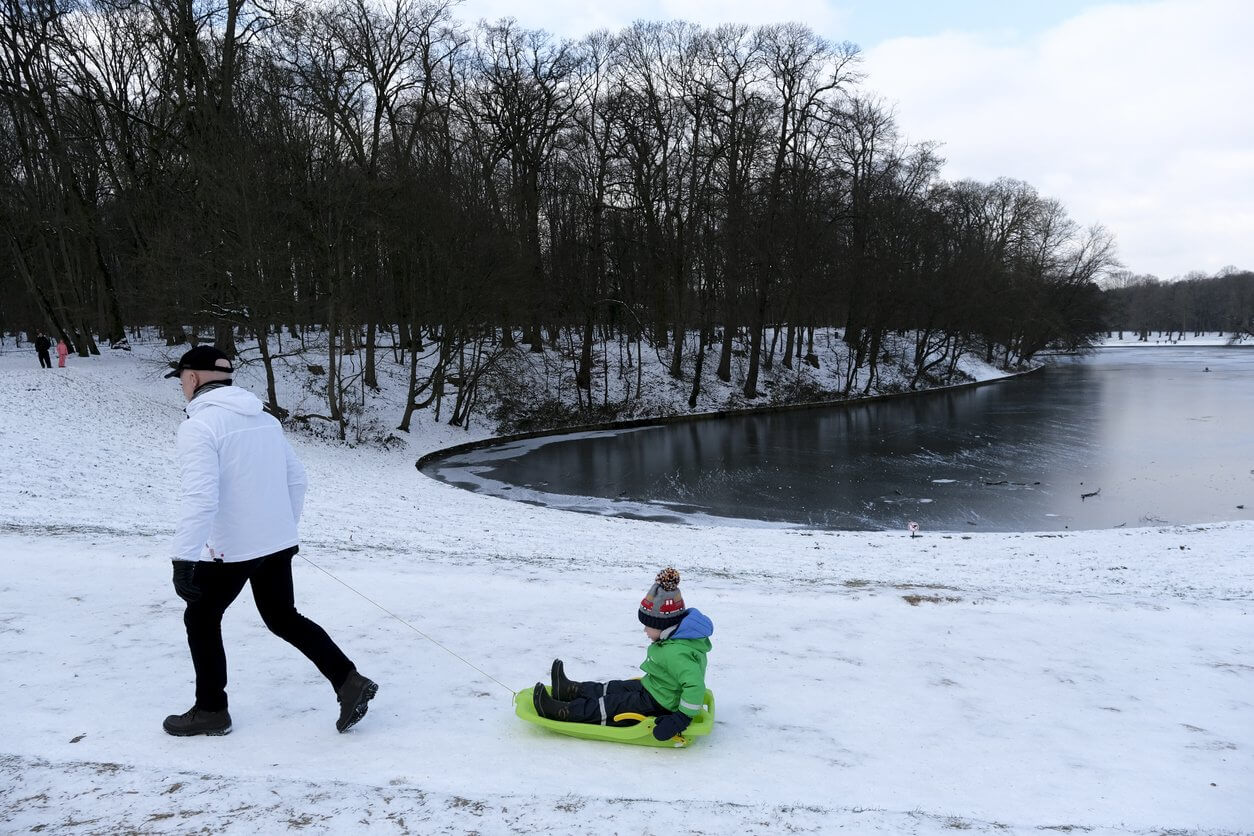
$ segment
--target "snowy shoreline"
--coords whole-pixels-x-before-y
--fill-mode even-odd
[[[1226,337],[1222,334],[1208,332],[1198,335],[1188,334],[1183,338],[1175,338],[1170,334],[1155,332],[1149,339],[1142,341],[1135,331],[1125,331],[1123,339],[1113,336],[1103,339],[1097,343],[1096,348],[1138,347],[1144,348],[1151,347],[1206,347],[1249,348],[1254,347],[1254,339],[1249,334],[1234,337],[1231,332]]]
[[[293,436],[312,478],[297,572],[298,601],[382,687],[368,717],[347,736],[334,733],[334,698],[307,661],[264,630],[245,593],[224,620],[236,731],[226,738],[178,740],[161,733],[160,718],[191,703],[190,668],[165,554],[176,505],[173,434],[183,416],[178,390],[138,347],[137,356],[108,356],[41,373],[27,355],[0,354],[0,450],[9,478],[1,483],[0,692],[19,713],[0,746],[0,830],[75,832],[350,832],[368,825],[376,832],[702,832],[1027,833],[1050,827],[1100,833],[1254,833],[1254,769],[1251,523],[1053,533],[924,535],[671,525],[575,514],[474,494],[428,479],[413,468],[418,455],[489,433],[424,422],[400,448],[349,447]],[[672,561],[683,571],[685,595],[717,623],[708,679],[720,698],[716,731],[686,751],[646,750],[562,739],[516,721],[505,689],[451,654],[515,689],[540,680],[556,655],[581,677],[631,676],[644,653],[633,611],[653,572]]]
[[[756,407],[694,412],[553,428],[528,432],[495,435],[423,453],[414,464],[420,471],[429,464],[443,457],[489,447],[558,436],[572,436],[590,433],[614,432],[732,417],[772,414],[813,409],[824,409],[861,406],[866,404],[994,384],[1006,380],[1039,372],[1043,367],[1037,366],[1027,370],[953,384],[931,387],[918,390],[852,397],[844,399],[767,405]]]

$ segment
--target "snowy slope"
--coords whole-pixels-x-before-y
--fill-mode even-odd
[[[160,379],[159,348],[139,346],[134,354],[72,361],[66,370],[41,371],[27,354],[0,354],[0,697],[11,712],[0,746],[0,832],[309,832],[652,833],[676,832],[1037,833],[1043,827],[1099,833],[1254,833],[1254,571],[1248,554],[1254,523],[1058,534],[926,535],[684,527],[566,513],[464,492],[421,476],[412,464],[421,452],[484,434],[424,423],[394,451],[293,438],[312,478],[295,581],[300,609],[323,625],[381,690],[366,719],[348,735],[335,734],[335,698],[309,663],[263,629],[246,592],[225,617],[235,732],[221,739],[174,739],[160,731],[161,718],[191,705],[191,670],[165,552],[176,510],[173,434],[183,416],[177,384]],[[657,568],[672,563],[683,571],[685,598],[716,621],[709,680],[719,699],[716,731],[686,751],[642,749],[564,739],[513,718],[509,690],[531,685],[559,655],[572,673],[593,678],[630,677],[645,653],[635,607]],[[239,382],[261,393],[260,378],[249,373]]]

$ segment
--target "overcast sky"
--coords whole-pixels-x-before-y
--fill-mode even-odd
[[[1060,199],[1080,224],[1101,223],[1116,234],[1121,259],[1129,270],[1170,278],[1197,269],[1211,274],[1228,264],[1254,270],[1254,0],[1170,0],[1103,3],[1078,0],[614,0],[465,0],[454,14],[465,21],[513,16],[523,25],[575,38],[599,28],[620,29],[634,20],[681,18],[707,24],[800,21],[831,40],[856,42],[864,52],[865,87],[895,104],[900,129],[911,141],[940,141],[946,177],[988,180],[1004,175],[1027,181],[1045,195]]]

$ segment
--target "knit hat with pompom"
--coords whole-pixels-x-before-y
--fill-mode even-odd
[[[641,602],[638,612],[639,621],[646,626],[662,630],[678,625],[687,612],[679,587],[680,575],[674,568],[666,568],[659,572],[654,583]]]

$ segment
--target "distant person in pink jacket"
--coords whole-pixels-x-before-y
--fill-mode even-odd
[[[58,359],[58,366],[64,368],[66,364],[66,360],[69,350],[64,338],[60,338],[58,342],[56,348]]]

